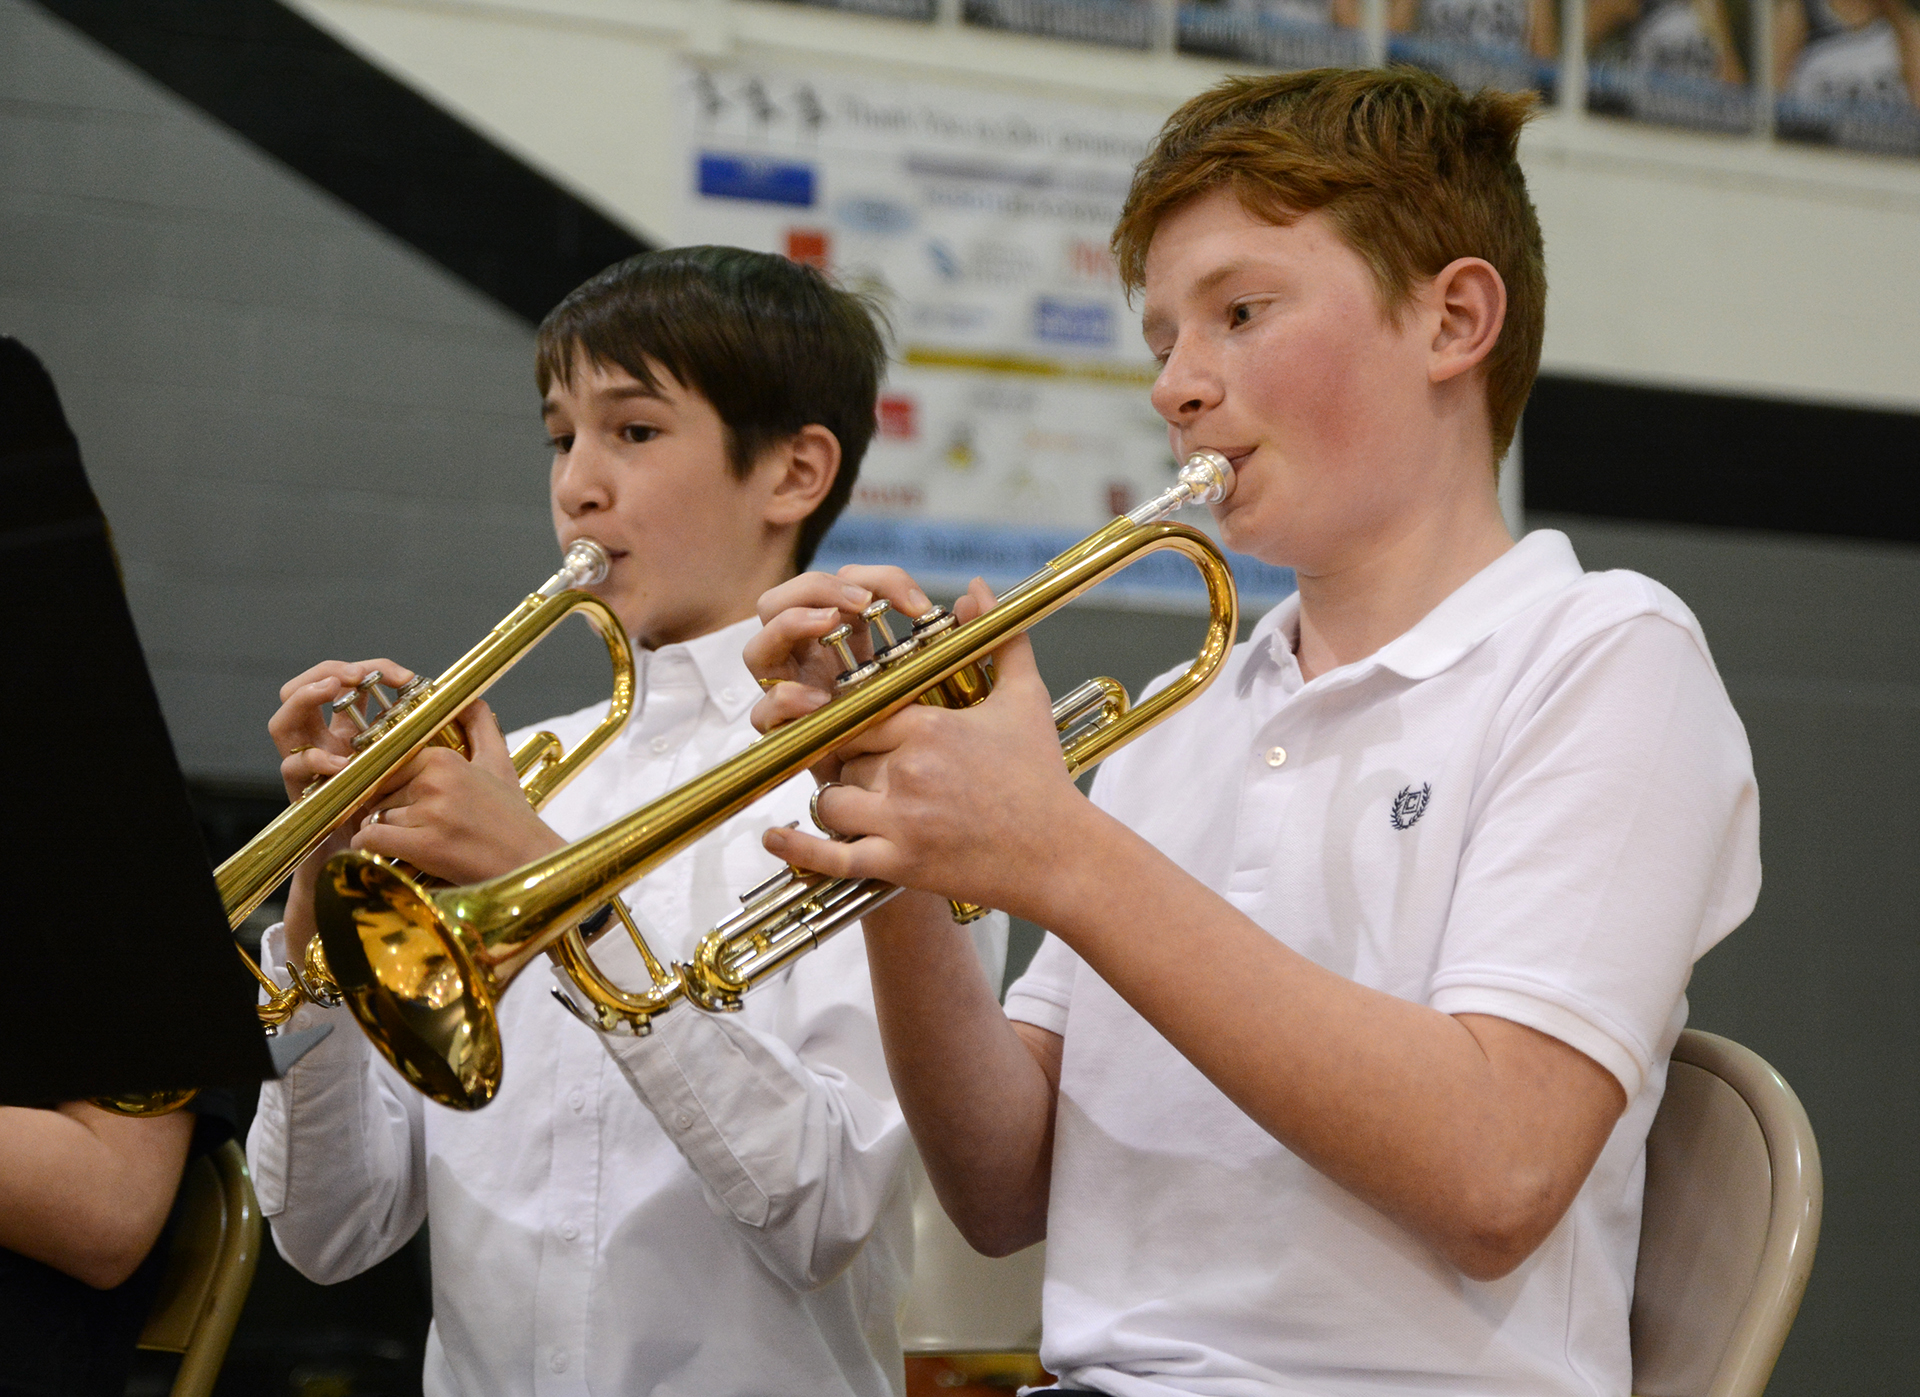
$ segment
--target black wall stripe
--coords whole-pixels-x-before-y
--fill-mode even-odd
[[[1920,481],[1920,414],[1828,406],[1723,394],[1680,391],[1543,375],[1530,398],[1522,427],[1525,508],[1681,524],[1722,526],[1914,543],[1920,541],[1920,511],[1910,499]]]
[[[536,324],[561,297],[594,273],[648,245],[274,0],[40,0],[41,5],[524,319]]]

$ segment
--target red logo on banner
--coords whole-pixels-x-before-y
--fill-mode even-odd
[[[913,398],[902,395],[885,395],[880,398],[877,406],[879,435],[884,439],[913,440],[917,438],[916,403]]]
[[[788,259],[824,272],[829,271],[829,236],[826,231],[817,229],[790,228],[786,235],[786,255]]]

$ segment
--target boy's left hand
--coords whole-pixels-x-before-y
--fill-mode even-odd
[[[526,799],[497,721],[486,703],[477,700],[458,717],[471,754],[471,761],[446,747],[430,746],[412,757],[368,806],[351,847],[407,862],[425,873],[457,885],[476,882],[511,871],[562,847],[565,841],[538,818]]]

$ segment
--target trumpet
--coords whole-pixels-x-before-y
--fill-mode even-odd
[[[626,724],[634,696],[634,660],[623,625],[605,602],[583,590],[605,579],[610,563],[604,548],[591,538],[570,544],[560,569],[437,679],[415,678],[390,696],[377,670],[330,705],[335,715],[346,715],[356,729],[353,758],[337,774],[310,784],[292,804],[215,871],[215,880],[232,928],[236,928],[395,770],[427,745],[444,745],[465,754],[465,742],[453,720],[560,623],[582,612],[604,641],[614,671],[608,715],[568,754],[554,733],[539,731],[512,755],[529,803],[537,809],[585,767]],[[289,984],[281,986],[239,945],[234,948],[267,995],[256,1011],[269,1036],[288,1021],[304,1001],[336,1006],[341,999],[317,938],[309,944],[303,964],[286,963]],[[97,1099],[95,1104],[124,1115],[158,1115],[187,1103],[195,1092],[174,1090]]]
[[[710,1012],[735,1009],[748,989],[899,892],[878,880],[837,880],[791,868],[744,896],[742,911],[705,936],[689,963],[663,967],[619,906],[618,892],[768,792],[911,702],[967,707],[991,692],[991,652],[1105,579],[1153,551],[1172,550],[1194,563],[1207,587],[1209,616],[1205,638],[1187,671],[1137,706],[1114,680],[1091,680],[1054,707],[1067,765],[1079,772],[1198,697],[1219,671],[1235,639],[1237,602],[1229,566],[1210,538],[1165,518],[1186,504],[1219,502],[1233,487],[1232,465],[1216,451],[1189,455],[1173,487],[1066,550],[1009,592],[993,609],[963,625],[942,606],[914,620],[911,633],[895,640],[879,603],[865,617],[881,634],[872,660],[858,659],[845,626],[824,638],[848,664],[830,704],[758,738],[745,752],[542,860],[485,882],[434,891],[378,856],[350,851],[328,861],[315,896],[319,938],[341,994],[379,1051],[411,1083],[444,1106],[483,1108],[499,1090],[503,1060],[495,1005],[515,977],[541,952],[552,953],[591,1008],[570,1007],[598,1028],[644,1032],[651,1018],[682,998]],[[633,934],[652,983],[642,993],[622,990],[594,968],[581,923],[610,905]],[[979,914],[962,904],[956,916]]]

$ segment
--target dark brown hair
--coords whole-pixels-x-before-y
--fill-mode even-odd
[[[694,246],[641,254],[606,269],[569,294],[542,322],[536,338],[536,381],[543,398],[553,383],[570,386],[577,353],[595,364],[616,365],[656,392],[658,370],[711,402],[727,431],[730,469],[743,480],[766,450],[814,423],[835,435],[842,450],[839,471],[829,492],[799,528],[793,566],[803,570],[849,499],[875,425],[877,391],[886,367],[886,348],[875,310],[865,298],[836,288],[817,271],[779,256],[730,247]]]
[[[1417,282],[1431,278],[1460,256],[1482,257],[1496,269],[1507,287],[1507,313],[1499,338],[1484,364],[1495,462],[1505,455],[1536,374],[1544,331],[1546,276],[1542,237],[1517,159],[1518,135],[1536,106],[1532,95],[1483,90],[1470,96],[1446,80],[1419,69],[1320,70],[1226,80],[1189,101],[1171,116],[1135,176],[1111,244],[1128,292],[1140,289],[1150,239],[1162,219],[1187,201],[1218,188],[1230,188],[1249,213],[1282,226],[1313,210],[1323,211],[1348,245],[1369,264],[1387,315],[1404,308]]]

